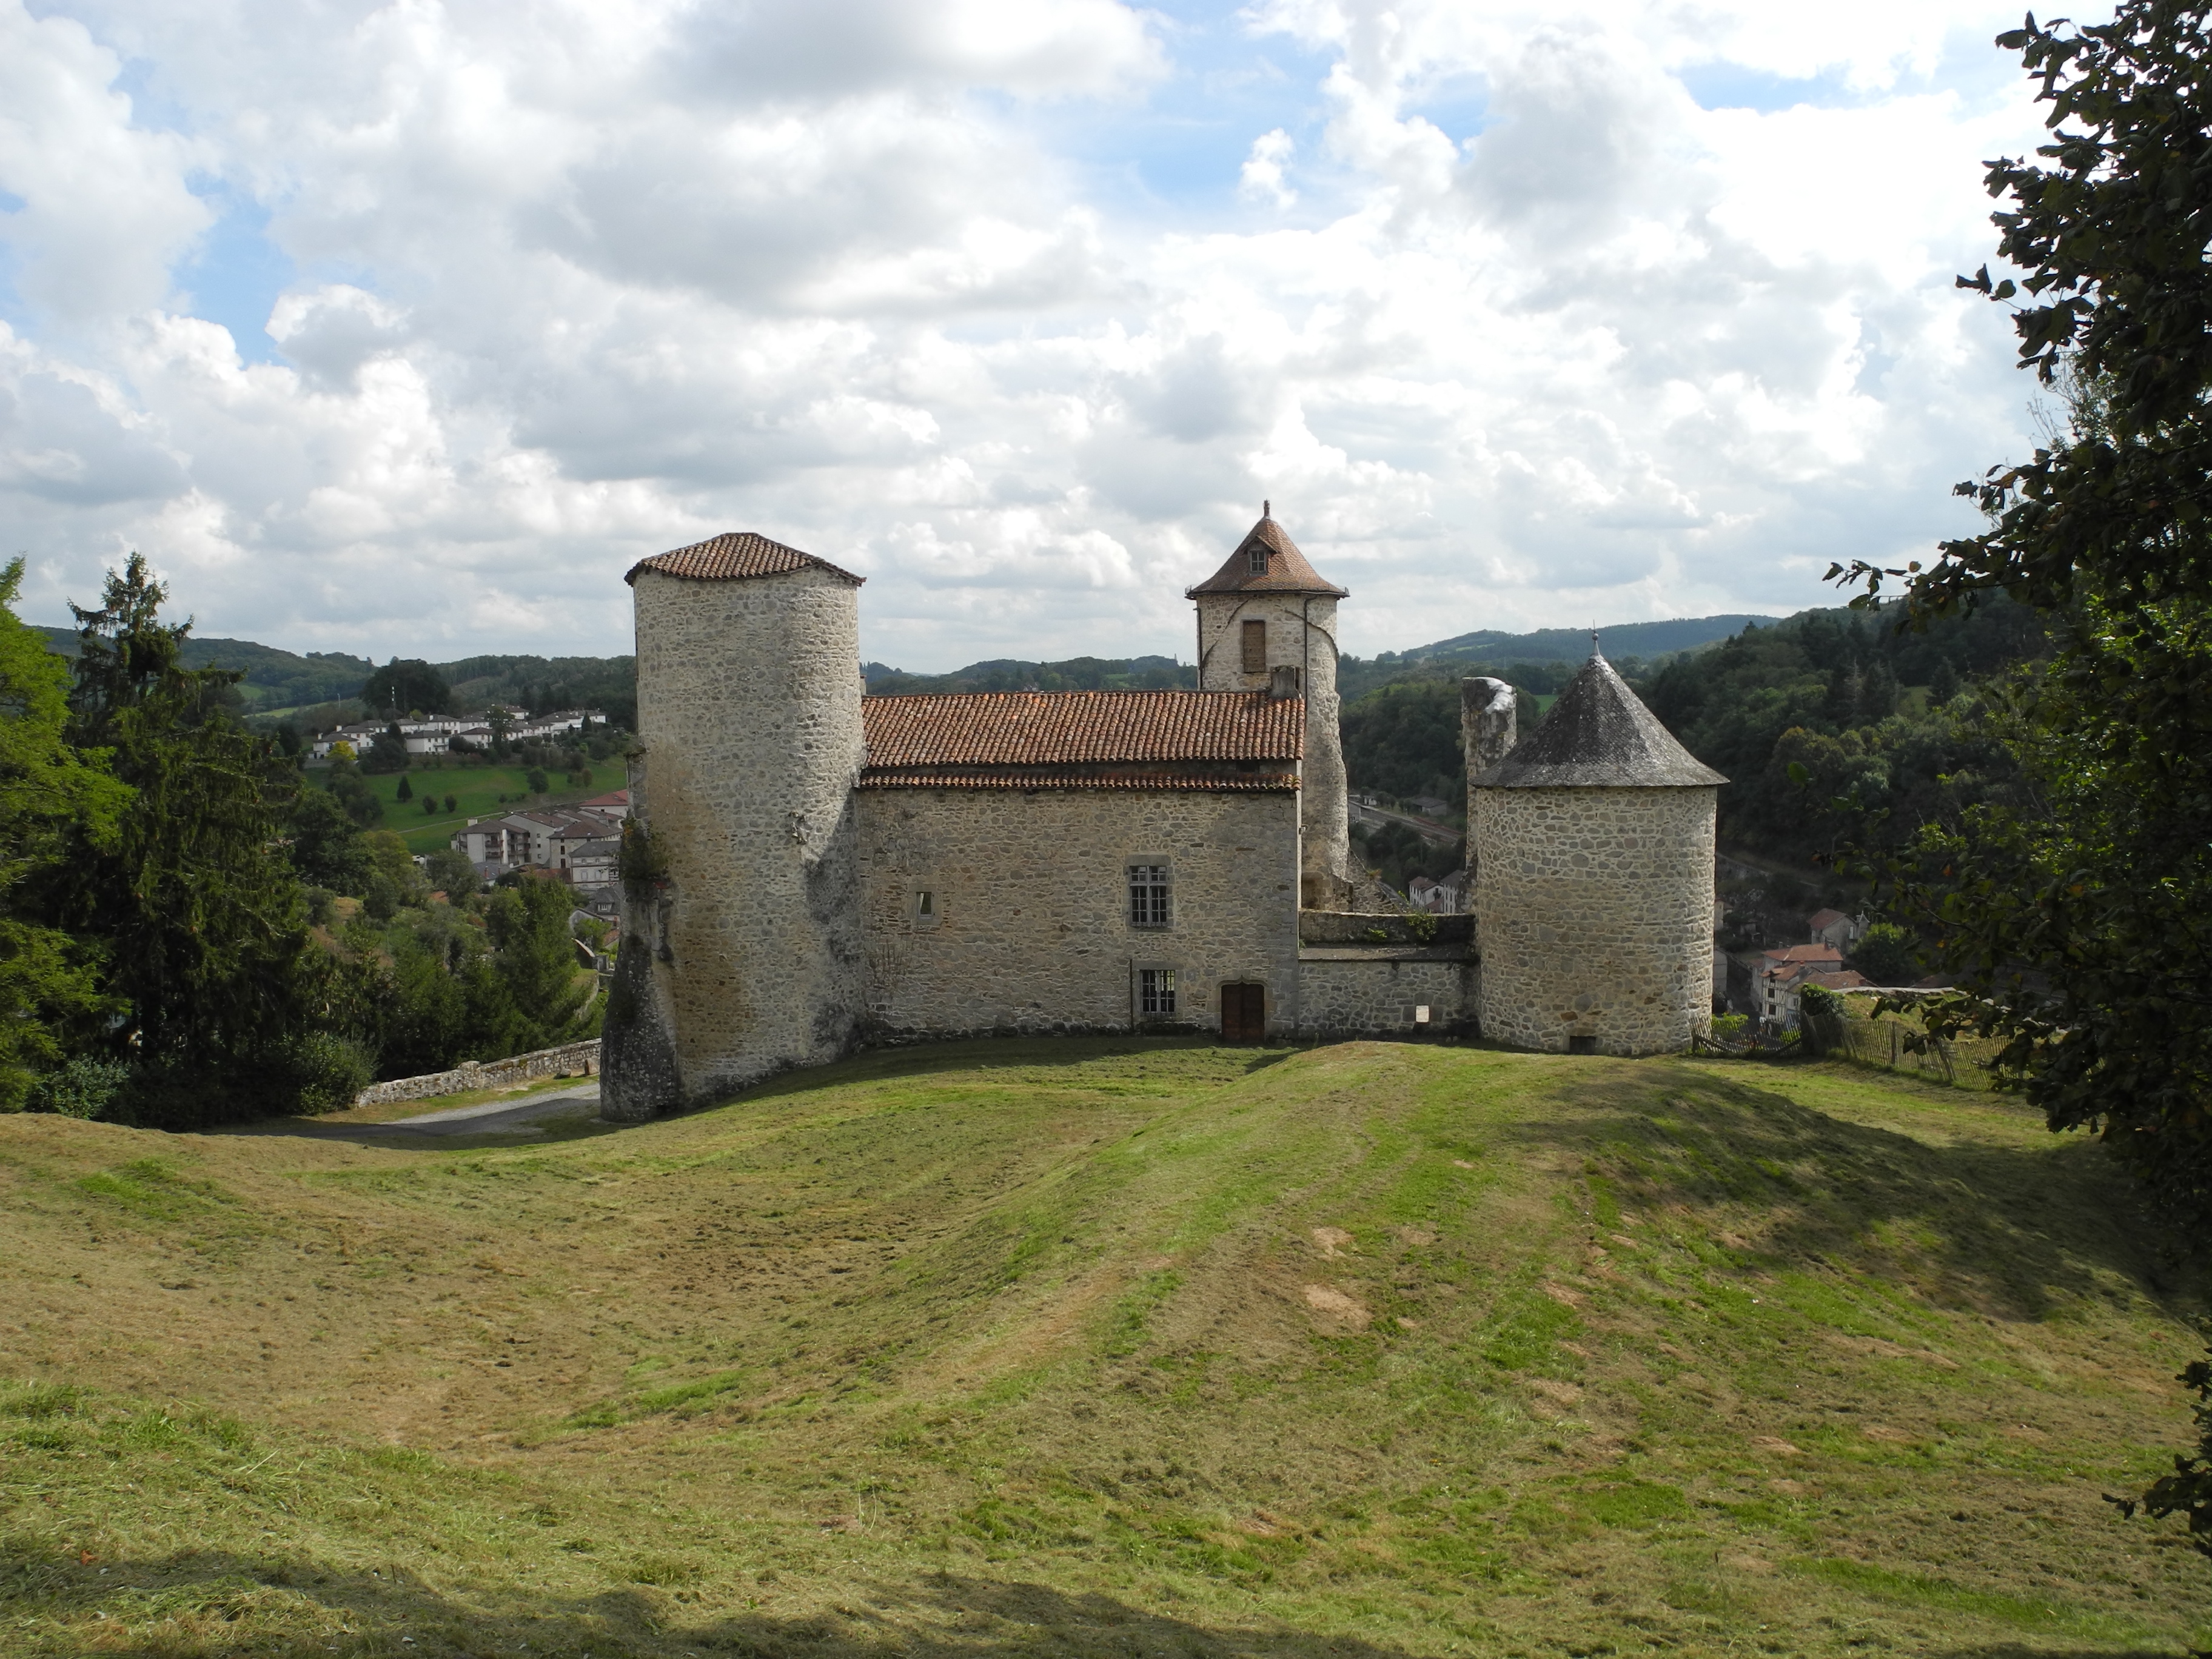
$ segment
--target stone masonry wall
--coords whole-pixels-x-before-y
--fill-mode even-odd
[[[666,883],[642,928],[657,958],[651,990],[672,1041],[677,1084],[684,1104],[722,1097],[785,1067],[830,1061],[854,1046],[861,1003],[857,837],[853,789],[863,758],[855,587],[818,568],[751,580],[700,582],[643,571],[635,581],[642,811],[654,848],[666,861]]]
[[[1267,665],[1299,667],[1307,720],[1300,807],[1304,823],[1302,870],[1316,880],[1305,896],[1316,906],[1335,903],[1349,875],[1348,795],[1340,734],[1340,700],[1337,688],[1336,601],[1333,597],[1261,592],[1200,596],[1197,603],[1201,690],[1255,690],[1267,688],[1269,676],[1243,672],[1240,623],[1249,619],[1267,622]]]
[[[1178,1013],[1154,1026],[1218,1030],[1220,983],[1253,980],[1268,986],[1268,1026],[1287,1030],[1294,1018],[1297,978],[1297,799],[1295,793],[872,789],[859,793],[861,886],[866,916],[866,1007],[870,1036],[884,1041],[1011,1032],[1127,1031],[1135,1019],[1134,969],[1170,966],[1177,972]],[[1126,870],[1131,863],[1165,863],[1171,868],[1172,927],[1159,932],[1130,926]],[[934,927],[914,914],[919,890],[933,894]]]
[[[353,1105],[364,1106],[405,1102],[482,1089],[503,1087],[539,1079],[591,1076],[599,1071],[601,1042],[591,1040],[486,1062],[467,1062],[451,1071],[372,1084],[356,1097]]]
[[[1425,960],[1401,954],[1394,958],[1381,950],[1364,958],[1346,950],[1321,959],[1310,950],[1300,964],[1303,1019],[1299,1035],[1328,1039],[1387,1035],[1425,1034],[1440,1036],[1468,1033],[1474,1023],[1479,967],[1471,960]],[[1426,1025],[1416,1022],[1416,1010],[1425,1005],[1431,1012]]]
[[[1477,934],[1481,958],[1480,1018],[1484,1036],[1532,1049],[1564,1053],[1573,1037],[1594,1038],[1598,1053],[1630,1055],[1676,1051],[1709,1028],[1716,791],[1711,788],[1565,788],[1476,791],[1474,832],[1481,874],[1476,894]]]

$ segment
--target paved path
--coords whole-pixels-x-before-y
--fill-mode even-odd
[[[596,1125],[600,1088],[596,1079],[571,1088],[537,1094],[519,1101],[488,1103],[379,1123],[343,1123],[320,1121],[313,1118],[276,1118],[242,1126],[234,1132],[307,1135],[315,1138],[374,1140],[433,1136],[507,1134],[525,1136],[544,1133],[538,1124],[551,1118],[586,1119]]]

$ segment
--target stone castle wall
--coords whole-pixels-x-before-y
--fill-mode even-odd
[[[667,864],[663,888],[647,906],[633,901],[633,942],[648,944],[655,958],[648,988],[631,980],[624,994],[652,999],[640,1026],[665,1030],[679,1101],[659,1102],[655,1109],[721,1097],[786,1067],[833,1060],[854,1044],[860,1006],[861,952],[854,787],[863,758],[855,586],[832,574],[815,568],[751,580],[694,581],[642,570],[635,580],[641,750],[638,814]],[[609,1086],[624,1115],[646,1115],[611,1074]],[[622,1051],[610,1033],[610,1073]]]
[[[1340,738],[1340,701],[1337,687],[1336,605],[1333,596],[1262,592],[1199,595],[1197,599],[1200,690],[1213,691],[1266,690],[1270,675],[1245,673],[1243,665],[1240,623],[1249,619],[1267,622],[1267,665],[1298,668],[1306,711],[1305,752],[1301,770],[1304,840],[1301,867],[1310,879],[1305,897],[1316,907],[1338,902],[1350,874],[1347,784]]]
[[[1218,985],[1230,980],[1266,983],[1270,1030],[1287,1029],[1295,1012],[1297,976],[1297,795],[1288,793],[863,789],[859,794],[860,878],[866,922],[866,1010],[869,1035],[887,1041],[1012,1032],[1126,1031],[1143,1023],[1133,1002],[1136,969],[1166,966],[1177,970],[1178,1012],[1156,1027],[1219,1030]],[[1172,926],[1158,932],[1131,926],[1125,872],[1131,863],[1166,864],[1171,868]],[[919,891],[933,894],[933,918],[915,915]]]
[[[1540,1051],[1567,1052],[1574,1037],[1592,1041],[1599,1053],[1626,1055],[1675,1052],[1709,1029],[1716,790],[1707,787],[1476,790],[1474,830],[1481,874],[1476,896],[1481,1032],[1487,1038]]]
[[[1417,951],[1401,948],[1309,947],[1300,962],[1302,1024],[1298,1035],[1326,1040],[1390,1035],[1464,1036],[1472,1034],[1475,1024],[1479,965],[1459,946]],[[1421,1007],[1428,1008],[1428,1020],[1422,1024],[1416,1016]]]

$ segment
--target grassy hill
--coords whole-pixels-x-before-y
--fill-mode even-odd
[[[453,835],[470,820],[526,810],[568,805],[626,787],[627,770],[619,760],[599,763],[590,768],[593,781],[588,785],[571,785],[557,772],[550,779],[559,787],[542,797],[527,793],[528,769],[517,766],[466,766],[446,764],[428,768],[416,767],[403,774],[368,775],[363,780],[384,803],[385,817],[376,828],[398,832],[412,854],[422,854],[450,844]],[[307,775],[312,787],[328,787],[328,772],[316,769]],[[396,795],[403,776],[410,787],[410,799],[402,803]],[[423,801],[434,799],[439,809],[433,813],[423,811]],[[448,793],[454,797],[454,810],[447,812],[442,803]]]
[[[2159,1278],[2106,1161],[2002,1101],[1837,1069],[1596,1061],[1369,1043],[1289,1054],[1126,1041],[974,1044],[884,1054],[784,1081],[726,1108],[618,1133],[573,1127],[520,1144],[396,1147],[267,1133],[176,1138],[52,1118],[0,1118],[0,1328],[17,1385],[0,1395],[0,1622],[13,1653],[470,1655],[1255,1655],[2166,1652],[2203,1624],[2205,1570],[2173,1524],[2122,1523],[2097,1495],[2142,1481],[2185,1431],[2176,1370],[2198,1301]]]

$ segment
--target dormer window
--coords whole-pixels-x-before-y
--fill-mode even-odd
[[[1249,572],[1254,575],[1266,575],[1268,567],[1268,551],[1264,546],[1255,545],[1249,551]]]

